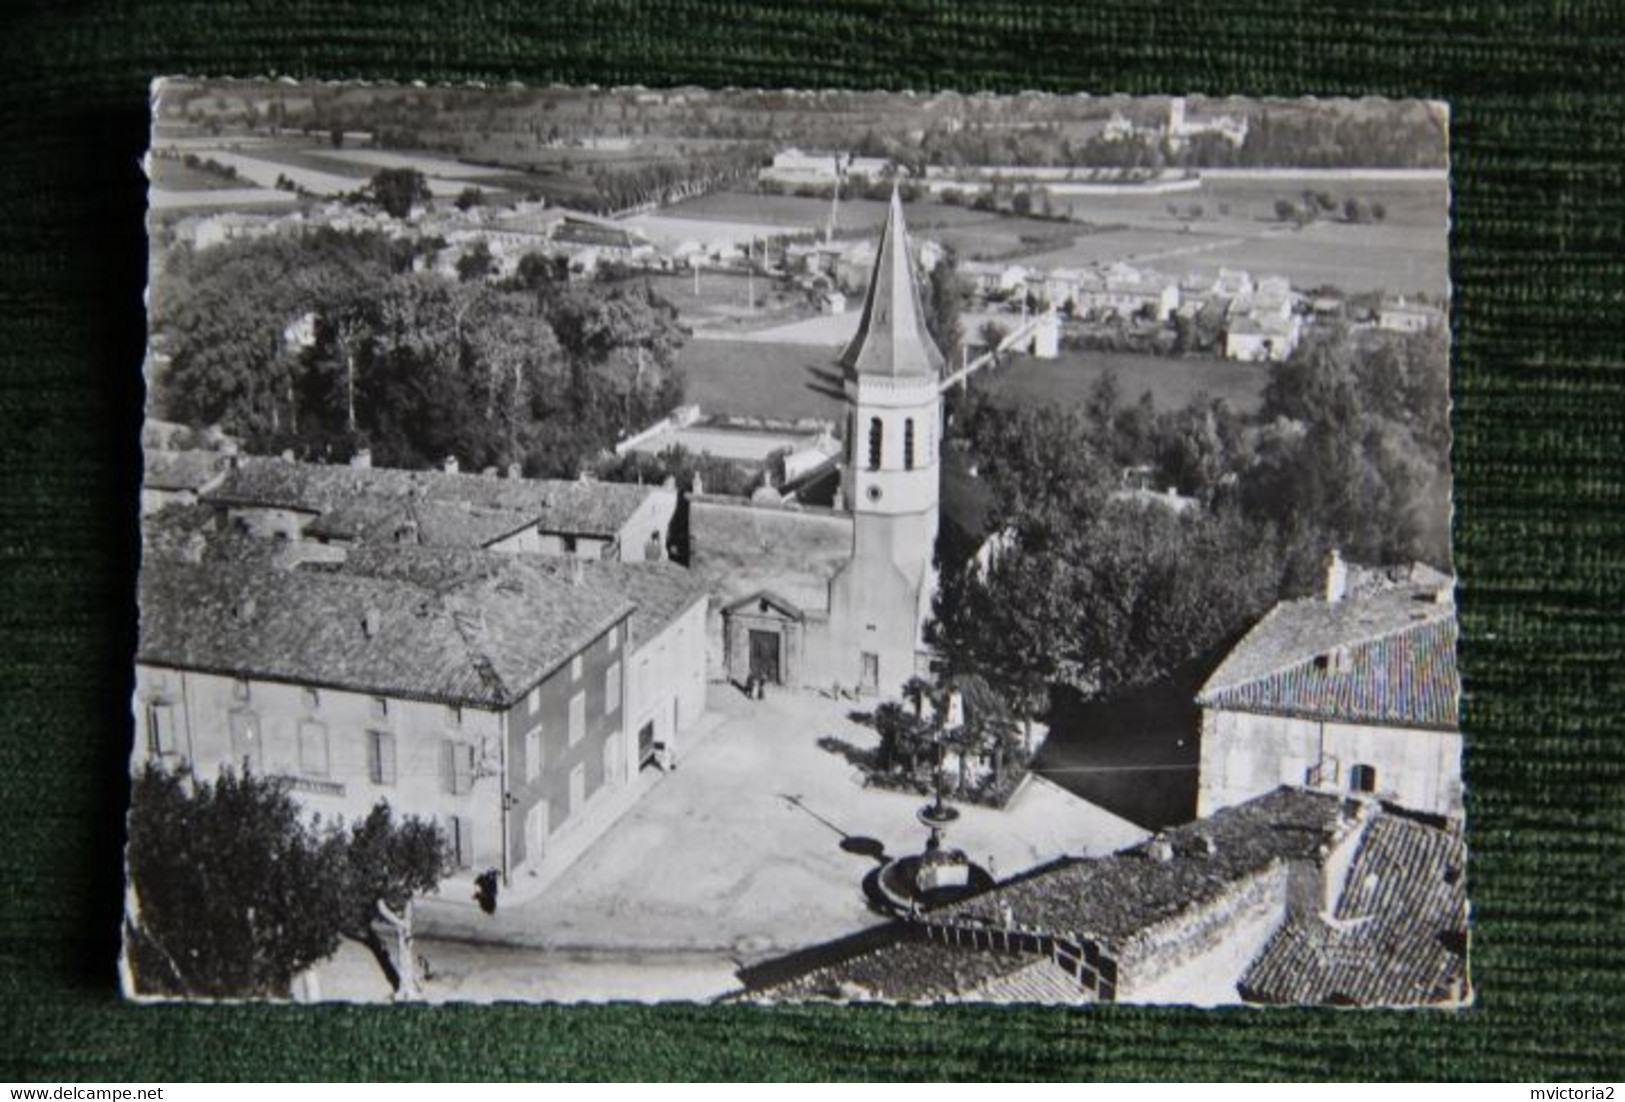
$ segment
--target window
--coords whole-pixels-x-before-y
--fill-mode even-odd
[[[447,726],[455,728],[462,726],[463,714],[461,706],[453,704],[445,706],[444,721]]]
[[[571,661],[570,671],[572,681],[579,681],[583,672],[583,660],[581,654],[576,654]]]
[[[905,419],[904,443],[904,468],[911,471],[914,467],[915,453],[915,426],[913,418]]]
[[[328,731],[325,725],[311,720],[300,722],[298,729],[298,760],[301,774],[308,776],[326,776],[329,771]]]
[[[146,710],[148,751],[151,756],[158,757],[178,753],[179,748],[176,741],[172,706],[167,703],[156,702],[148,705]]]
[[[565,554],[572,555],[577,554],[577,538],[572,535],[564,535],[560,537],[561,546]]]
[[[524,773],[527,782],[534,782],[541,773],[543,754],[543,728],[539,725],[525,733],[525,750]]]
[[[257,769],[260,757],[260,743],[257,718],[252,712],[236,711],[230,714],[230,725],[233,759],[234,763],[249,769]]]
[[[395,737],[390,731],[367,731],[369,758],[369,777],[373,784],[383,786],[394,786],[396,779],[396,750]]]
[[[1377,772],[1374,766],[1366,764],[1356,764],[1349,770],[1349,782],[1351,791],[1366,793],[1374,793],[1377,789]]]
[[[232,699],[241,703],[247,703],[251,698],[250,685],[247,680],[238,679],[233,682],[232,691]]]
[[[314,688],[305,688],[302,695],[303,703],[306,710],[311,711],[317,710],[320,706],[320,691]]]
[[[607,739],[603,746],[603,768],[604,784],[608,785],[619,779],[623,771],[624,765],[622,758],[622,741],[619,731]]]
[[[386,719],[389,714],[389,706],[387,698],[374,696],[370,699],[370,714],[373,719]]]
[[[539,685],[530,691],[527,696],[527,713],[533,715],[539,710],[541,702],[541,690]]]
[[[571,746],[577,745],[585,733],[586,705],[586,695],[583,691],[576,694],[571,698],[569,706],[568,729],[568,741]]]
[[[605,671],[605,693],[604,712],[606,716],[615,714],[620,709],[622,690],[622,677],[621,666],[620,662],[615,662]]]
[[[471,820],[463,816],[450,816],[447,833],[451,851],[450,855],[456,868],[461,869],[470,868],[474,862],[474,858]]]
[[[447,791],[454,795],[466,794],[471,791],[474,777],[475,747],[469,743],[448,740],[444,743],[445,749],[445,776]]]
[[[569,775],[569,810],[572,815],[584,804],[586,796],[585,773],[585,764],[578,763],[572,769]]]
[[[870,470],[879,470],[881,463],[883,444],[883,426],[882,421],[879,417],[871,418],[869,431],[868,466]]]
[[[613,653],[618,649],[619,643],[619,625],[615,625],[610,628],[607,639],[607,646],[609,651]]]
[[[549,831],[549,803],[545,800],[541,800],[529,807],[525,817],[526,845],[526,858],[528,862],[535,863],[545,856],[546,842]]]

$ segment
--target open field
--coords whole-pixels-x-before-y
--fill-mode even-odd
[[[1149,391],[1158,411],[1180,409],[1200,392],[1225,401],[1241,412],[1256,410],[1269,377],[1269,366],[1200,357],[1165,357],[1134,353],[1065,350],[1059,358],[1045,361],[1026,356],[1009,358],[1002,367],[976,374],[973,383],[998,402],[1037,408],[1082,406],[1093,384],[1108,372],[1116,373],[1124,403],[1133,403]]]
[[[1002,367],[977,374],[973,383],[999,402],[1034,407],[1081,406],[1095,382],[1108,371],[1116,373],[1125,403],[1136,401],[1148,390],[1159,411],[1181,408],[1200,392],[1223,399],[1239,411],[1256,410],[1269,375],[1269,366],[1198,357],[1177,358],[1121,352],[1064,351],[1060,358],[1045,362],[1026,356],[1011,357]],[[741,341],[694,338],[683,349],[678,360],[687,381],[686,397],[709,412],[785,418],[810,417],[839,420],[844,411],[839,372],[833,363],[840,347],[761,341]]]
[[[674,306],[685,323],[696,329],[733,328],[756,329],[783,325],[808,316],[813,312],[801,291],[780,281],[758,276],[753,283],[743,273],[703,271],[697,282],[692,275],[660,274],[647,277],[649,287]]]
[[[770,195],[744,191],[721,191],[683,201],[666,209],[666,215],[692,220],[743,221],[782,226],[789,230],[802,227],[823,229],[831,206],[828,199],[783,195]],[[990,215],[961,207],[922,200],[907,205],[906,212],[911,231],[924,227],[971,223],[988,220]],[[843,198],[839,210],[839,227],[846,230],[877,230],[884,221],[889,204],[879,200]]]
[[[250,209],[261,210],[269,206],[292,206],[299,202],[298,197],[286,191],[248,186],[201,190],[174,190],[155,186],[149,190],[148,199],[151,208],[154,212],[200,210],[235,210]]]
[[[315,194],[329,196],[355,191],[383,167],[414,167],[425,174],[431,193],[437,197],[453,197],[472,183],[487,189],[512,185],[519,178],[505,170],[464,164],[445,158],[409,152],[374,150],[338,150],[300,138],[284,138],[253,141],[223,140],[212,146],[189,143],[186,149],[236,169],[244,181],[270,189],[282,175]]]
[[[418,170],[428,176],[472,180],[505,175],[509,170],[495,167],[472,165],[431,154],[370,149],[332,149],[320,153],[324,160],[354,163],[369,174],[383,168],[409,168]]]
[[[240,183],[202,169],[191,167],[180,161],[165,157],[155,157],[150,160],[148,171],[153,186],[167,191],[178,192],[234,190],[241,187]]]
[[[804,345],[691,339],[677,359],[687,381],[686,400],[698,404],[708,412],[791,419],[807,417],[839,421],[845,414],[845,402],[833,353]]]
[[[1350,292],[1378,290],[1441,295],[1448,290],[1448,186],[1437,180],[1226,179],[1204,180],[1200,190],[1182,195],[1103,196],[1059,202],[1077,221],[1052,221],[984,212],[923,200],[908,205],[907,215],[912,232],[954,248],[962,259],[1010,259],[1038,268],[1070,267],[1124,260],[1150,265],[1173,276],[1214,274],[1222,267],[1244,267],[1256,276],[1281,275],[1303,289],[1329,283]],[[658,220],[667,234],[714,237],[720,226],[737,225],[731,240],[757,233],[821,230],[828,216],[828,200],[730,191],[686,201],[661,212]],[[1385,220],[1355,225],[1328,217],[1299,230],[1275,217],[1276,199],[1300,200],[1304,189],[1325,192],[1338,204],[1347,196],[1384,204]],[[851,199],[840,204],[840,227],[848,231],[876,231],[884,215],[884,203]]]

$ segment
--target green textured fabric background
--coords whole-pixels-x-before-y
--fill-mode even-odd
[[[1620,1077],[1625,1061],[1625,724],[1620,720],[1625,562],[1625,364],[1625,7],[1616,0],[1367,8],[1260,1],[1197,7],[1138,2],[898,3],[340,3],[131,3],[7,5],[0,49],[6,91],[0,145],[0,401],[4,528],[0,532],[0,820],[0,1079],[735,1077],[1498,1078],[1575,1083]],[[114,976],[129,713],[144,268],[142,154],[148,79],[163,73],[389,79],[1275,94],[1372,93],[1440,97],[1453,103],[1457,552],[1462,584],[1477,1007],[1465,1012],[956,1009],[125,1007]]]

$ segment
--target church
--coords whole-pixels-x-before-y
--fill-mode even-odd
[[[900,199],[895,192],[878,245],[857,333],[839,359],[848,414],[839,489],[832,507],[695,494],[690,502],[690,565],[714,593],[708,635],[711,674],[743,684],[754,682],[875,693],[895,693],[911,675],[927,672],[923,633],[936,589],[935,548],[939,522],[942,354],[928,332]]]

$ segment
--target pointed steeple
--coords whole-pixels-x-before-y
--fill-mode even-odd
[[[925,324],[925,317],[909,251],[900,196],[894,187],[887,220],[883,228],[858,330],[839,361],[849,374],[894,377],[938,377],[945,363]]]

